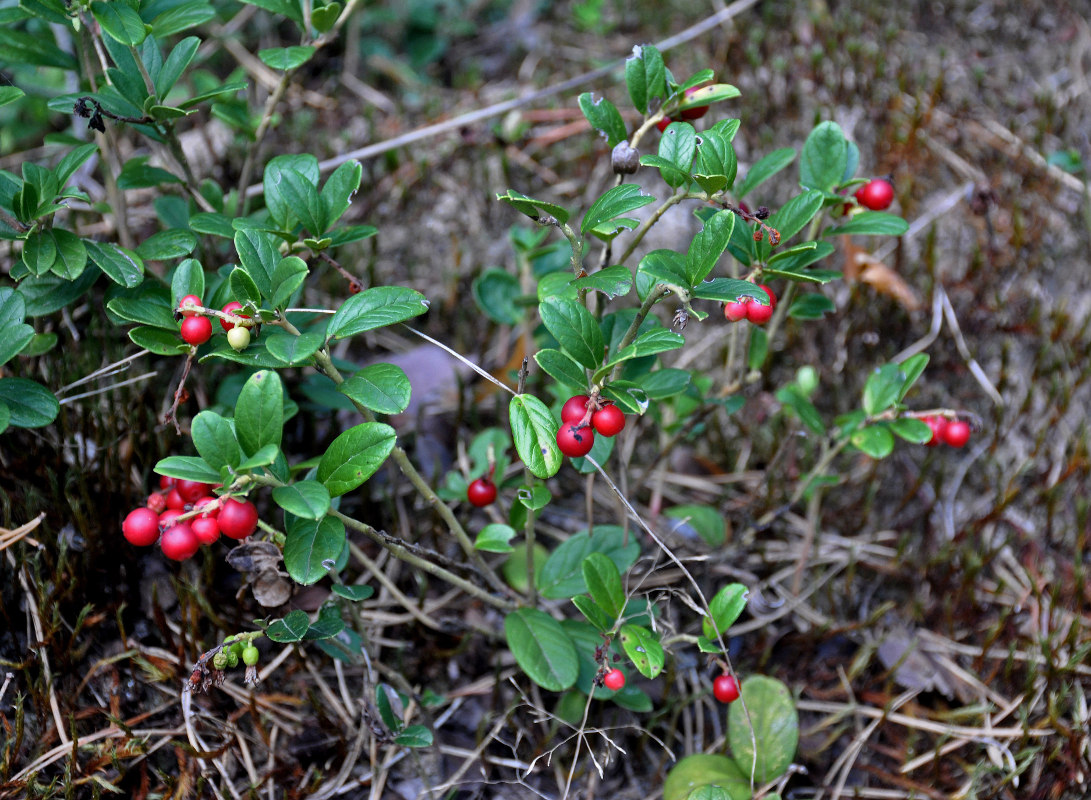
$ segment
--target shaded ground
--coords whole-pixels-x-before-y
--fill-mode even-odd
[[[1080,3],[765,3],[666,55],[676,77],[708,64],[743,91],[729,112],[743,120],[736,146],[744,166],[775,147],[799,146],[815,120],[834,119],[859,144],[863,171],[894,176],[898,210],[913,226],[898,246],[879,245],[877,255],[919,300],[918,308],[881,272],[826,287],[838,310],[822,322],[789,325],[738,415],[714,415],[626,494],[645,518],[667,530],[657,511],[676,503],[707,502],[723,508],[733,533],[721,552],[678,538],[671,545],[707,587],[737,579],[753,587],[754,599],[731,645],[735,669],[778,676],[797,696],[804,736],[784,796],[1077,798],[1087,795],[1089,651],[1086,536],[1088,524],[1089,222],[1082,181],[1045,162],[1066,149],[1088,162],[1090,35]],[[117,521],[142,496],[154,461],[189,444],[158,422],[174,365],[161,362],[161,381],[111,394],[112,403],[67,405],[55,428],[0,439],[0,523],[11,529],[45,511],[34,539],[4,552],[0,652],[13,681],[0,693],[5,797],[93,794],[97,775],[133,794],[204,796],[311,796],[350,761],[340,796],[412,797],[449,779],[456,797],[561,797],[571,773],[571,797],[654,797],[674,756],[723,748],[723,713],[707,696],[709,672],[690,650],[647,690],[656,702],[651,714],[596,708],[600,728],[574,764],[570,731],[552,716],[557,698],[534,692],[503,657],[499,617],[439,583],[423,583],[391,559],[381,570],[421,608],[414,616],[386,590],[366,604],[370,659],[380,678],[414,694],[429,688],[447,700],[423,713],[438,745],[410,755],[368,739],[355,709],[363,669],[342,669],[317,649],[264,649],[265,679],[253,695],[238,682],[193,698],[192,726],[208,758],[193,759],[177,692],[199,650],[265,614],[218,553],[181,568],[118,547]],[[499,370],[515,347],[512,332],[482,323],[470,283],[483,267],[512,265],[507,229],[521,221],[494,197],[505,188],[583,206],[612,180],[601,142],[576,126],[575,95],[589,89],[623,102],[620,78],[604,78],[511,115],[370,159],[352,213],[381,230],[347,265],[370,284],[410,284],[433,300],[425,332]],[[364,57],[357,73],[392,105],[390,112],[364,102],[337,80],[344,63],[337,56],[302,79],[308,91],[291,93],[269,152],[310,151],[323,158],[578,75],[702,18],[689,4],[625,11],[588,4],[465,8],[415,77],[403,61]],[[932,356],[912,405],[964,409],[979,421],[965,451],[900,446],[885,462],[843,454],[835,464],[841,481],[814,502],[782,507],[816,458],[814,446],[781,414],[772,393],[805,363],[820,371],[819,410],[829,419],[854,407],[868,372],[917,344]],[[453,374],[427,417],[404,430],[418,455],[454,462],[459,441],[498,419],[499,398]],[[443,530],[390,472],[352,510],[394,533],[408,529],[426,546],[449,551]],[[583,480],[562,470],[542,535],[561,536],[586,524]],[[681,364],[720,380],[727,344],[713,320],[689,329]],[[666,629],[693,616],[674,595],[679,573],[648,560],[646,590],[660,604]],[[103,342],[105,364],[132,351],[127,339],[82,308],[74,320],[86,341]],[[340,423],[331,413],[301,414],[292,441],[299,457]],[[628,456],[634,482],[668,439],[645,420]],[[99,366],[98,354],[51,363],[48,385],[63,386]],[[414,353],[420,341],[384,335],[344,357],[362,362],[390,351]],[[190,415],[216,398],[218,378],[211,370],[196,377]],[[595,522],[619,522],[617,504],[596,482]],[[760,199],[772,208],[793,194],[790,169]],[[424,52],[420,34],[394,26],[382,35]],[[139,740],[95,737],[119,720],[140,732]],[[309,589],[292,602],[310,610],[322,600]],[[87,742],[74,758],[59,731]],[[332,274],[326,284],[334,305],[345,289]],[[743,534],[769,511],[779,511],[771,525]],[[854,269],[844,248],[830,268]],[[229,150],[217,167],[236,179]],[[359,31],[364,56],[378,46]],[[33,770],[38,788],[16,783]]]

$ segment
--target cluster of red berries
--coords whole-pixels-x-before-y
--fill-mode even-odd
[[[160,477],[160,490],[150,495],[145,506],[133,510],[126,517],[122,525],[122,532],[127,541],[136,546],[150,546],[158,541],[163,552],[168,558],[181,561],[192,557],[203,544],[213,544],[221,535],[240,540],[252,534],[257,527],[258,513],[255,506],[248,500],[240,501],[233,498],[218,498],[210,494],[214,486],[201,482],[164,477]]]
[[[498,492],[497,487],[491,477],[485,476],[472,481],[467,488],[467,500],[473,505],[477,507],[483,507],[491,504],[496,500]]]
[[[894,187],[887,179],[873,179],[859,188],[855,194],[856,200],[863,206],[874,211],[881,211],[886,209],[892,204],[894,197]]]
[[[687,108],[680,110],[677,114],[670,117],[665,117],[657,123],[657,128],[662,133],[672,122],[684,120],[694,120],[702,118],[709,111],[710,105],[704,105]],[[691,87],[685,90],[685,96],[689,97],[701,87]]]
[[[559,448],[563,454],[573,458],[587,455],[593,447],[595,433],[611,438],[625,428],[625,414],[616,406],[608,401],[597,400],[594,404],[588,395],[579,395],[568,398],[561,410],[561,421],[556,440]]]
[[[729,704],[735,701],[740,695],[740,689],[738,681],[734,676],[725,673],[717,677],[713,682],[713,694],[717,701],[725,704]]]
[[[771,289],[765,285],[758,285],[769,297],[769,305],[764,305],[752,298],[744,296],[738,298],[734,301],[725,303],[723,309],[725,318],[729,321],[734,322],[746,319],[754,324],[763,325],[771,319],[777,303],[777,298]]]
[[[201,314],[202,302],[200,297],[190,294],[180,299],[178,312],[182,317],[180,330],[182,339],[188,344],[198,346],[207,342],[212,337],[213,327],[209,318]],[[248,347],[251,337],[250,328],[246,325],[236,325],[221,319],[221,326],[227,334],[227,339],[230,346],[238,352]],[[224,305],[221,310],[225,313],[249,319],[249,315],[237,313],[244,307],[241,302],[233,301]]]
[[[969,423],[961,420],[948,420],[944,417],[928,416],[920,419],[930,427],[932,434],[931,439],[925,444],[929,446],[938,446],[941,442],[956,448],[961,448],[966,445],[970,438],[971,430]]]

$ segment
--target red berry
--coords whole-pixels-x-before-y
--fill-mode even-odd
[[[134,509],[129,513],[123,522],[122,531],[126,540],[136,546],[148,546],[155,543],[159,536],[159,522],[157,513],[148,507]]]
[[[170,477],[164,475],[159,477],[159,487],[164,490],[168,489],[172,487],[176,484],[176,478]]]
[[[184,509],[186,502],[182,497],[176,486],[170,490],[166,496],[165,503],[167,508],[180,511]]]
[[[188,522],[182,522],[172,525],[163,532],[160,544],[164,554],[170,559],[180,561],[187,559],[194,555],[200,547],[200,543],[191,526]]]
[[[727,320],[733,322],[739,321],[747,317],[747,308],[751,301],[748,297],[740,300],[724,303],[724,315]]]
[[[624,413],[616,405],[607,405],[592,415],[591,423],[596,432],[604,436],[611,437],[623,430],[625,423]]]
[[[158,515],[158,526],[161,531],[166,529],[175,524],[175,520],[185,512],[179,509],[169,509]]]
[[[237,301],[233,301],[226,304],[222,307],[222,311],[237,316],[249,319],[249,315],[237,313],[239,309],[243,308],[243,304]],[[220,323],[225,332],[229,332],[236,325],[221,318]]]
[[[158,515],[159,514],[166,510],[166,500],[163,494],[159,493],[154,493],[149,495],[146,502],[146,507]]]
[[[181,325],[181,337],[186,343],[196,346],[203,344],[211,338],[212,332],[212,327],[211,323],[207,317],[199,316],[193,316],[184,318]]]
[[[477,507],[483,507],[488,505],[495,501],[497,496],[497,487],[492,481],[485,478],[478,478],[469,484],[467,491],[467,498],[470,503]]]
[[[746,308],[746,315],[748,320],[752,323],[758,325],[763,325],[769,321],[773,315],[773,305],[763,305],[756,301],[751,301]]]
[[[204,496],[193,502],[194,509],[202,512],[200,517],[205,517],[216,518],[220,509],[220,502],[218,498],[211,496]]]
[[[891,183],[884,179],[873,179],[856,191],[855,196],[860,204],[871,210],[880,211],[887,209],[891,204],[894,198],[894,189]]]
[[[662,134],[666,129],[674,120],[667,117],[665,117],[655,124],[657,128]]]
[[[572,397],[566,401],[561,410],[561,421],[567,423],[578,423],[582,422],[586,414],[586,408],[590,398],[586,395],[578,395]]]
[[[233,539],[241,540],[251,535],[257,527],[258,513],[254,504],[249,501],[239,501],[233,498],[227,498],[223,502],[217,521],[223,535]]]
[[[714,680],[713,687],[713,694],[718,701],[725,704],[730,703],[737,699],[740,695],[739,684],[734,676],[724,674],[719,676]]]
[[[578,428],[574,423],[562,423],[557,433],[557,444],[563,454],[572,457],[583,457],[592,449],[594,442],[594,434],[591,427]]]
[[[203,482],[185,479],[179,479],[176,484],[176,489],[186,503],[192,503],[198,499],[206,495],[212,487],[211,485]]]
[[[775,310],[777,303],[777,298],[773,291],[766,285],[762,284],[759,284],[758,287],[765,291],[769,298],[771,308]]]
[[[215,517],[199,517],[190,521],[190,526],[198,541],[202,544],[210,545],[216,542],[220,536],[220,527]]]
[[[922,419],[929,427],[932,433],[932,437],[925,445],[934,447],[944,440],[945,432],[948,424],[946,419],[942,417],[936,417],[930,416]]]
[[[605,675],[603,679],[604,686],[608,689],[615,691],[619,690],[624,687],[626,680],[625,674],[619,669],[615,668],[608,671]]]
[[[943,441],[947,444],[953,447],[958,448],[965,446],[970,439],[971,431],[969,424],[961,420],[955,420],[947,423],[947,424],[941,435]]]
[[[680,117],[685,120],[693,120],[701,118],[709,111],[710,105],[703,105],[680,110]],[[688,98],[702,87],[691,87],[685,90],[685,96]]]
[[[186,305],[198,306],[198,307],[202,306],[201,298],[193,294],[189,294],[180,299],[179,306],[183,317],[192,317],[200,313],[198,310],[192,309],[186,309]]]

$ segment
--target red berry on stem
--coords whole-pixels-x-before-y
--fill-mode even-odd
[[[563,423],[558,430],[557,439],[558,446],[562,453],[570,457],[581,457],[587,455],[593,447],[594,441],[594,433],[590,426],[581,428],[571,423]]]
[[[561,421],[567,423],[580,423],[586,414],[587,405],[590,399],[588,395],[578,395],[570,398],[564,404],[561,411]]]
[[[775,294],[768,286],[763,284],[759,284],[758,287],[765,291],[769,298],[771,308],[775,310],[777,303],[777,298]]]
[[[126,540],[136,546],[148,546],[155,543],[159,536],[159,519],[155,511],[147,507],[135,509],[128,514],[123,522],[122,531]]]
[[[158,525],[161,531],[170,527],[174,524],[176,519],[184,513],[181,509],[169,509],[159,514]]]
[[[233,498],[227,498],[223,502],[217,521],[223,535],[233,539],[241,540],[252,534],[257,527],[258,513],[254,504],[247,500],[241,502]]]
[[[680,110],[680,117],[685,120],[693,120],[701,118],[709,111],[710,105],[703,105]],[[703,87],[690,87],[684,92],[687,98],[691,96]]]
[[[724,304],[724,315],[727,320],[733,322],[739,321],[747,317],[747,308],[751,301],[749,298],[743,298],[732,302],[728,302]]]
[[[209,517],[214,518],[218,515],[220,508],[220,502],[218,498],[211,496],[204,496],[193,502],[194,509],[202,512],[200,517]]]
[[[607,405],[592,415],[591,423],[596,432],[604,436],[611,437],[623,430],[625,423],[624,413],[616,405]]]
[[[197,309],[187,309],[186,306],[202,306],[201,298],[192,294],[182,297],[178,305],[183,317],[192,317],[200,313]]]
[[[207,494],[212,487],[210,484],[192,480],[181,479],[176,482],[176,488],[182,499],[188,503],[192,503]]]
[[[722,703],[730,703],[737,699],[740,695],[739,686],[738,682],[734,676],[724,674],[719,676],[714,680],[713,687],[713,693],[716,699]]]
[[[216,542],[220,536],[220,530],[219,525],[215,517],[199,517],[194,519],[189,523],[192,530],[198,541],[202,544],[210,545]]]
[[[196,346],[203,344],[211,338],[212,332],[212,326],[207,317],[199,316],[192,316],[183,319],[180,330],[182,339],[188,344]]]
[[[168,489],[172,487],[176,484],[176,478],[170,477],[164,475],[159,477],[159,487],[164,490]]]
[[[661,133],[665,131],[668,126],[674,121],[667,117],[665,117],[656,123],[656,127]]]
[[[238,313],[239,309],[243,309],[243,304],[237,301],[233,301],[226,304],[221,308],[223,312],[248,319],[250,318],[249,315]],[[235,323],[221,319],[220,323],[225,332],[228,332],[235,327]]]
[[[619,669],[615,668],[608,671],[605,675],[603,679],[604,686],[608,689],[615,691],[619,690],[624,687],[626,680],[625,674]]]
[[[200,543],[191,526],[188,522],[182,522],[172,525],[163,532],[160,544],[164,554],[170,559],[180,561],[187,559],[194,555],[200,547]]]
[[[894,189],[891,183],[884,179],[873,179],[856,191],[855,196],[860,204],[871,210],[878,211],[884,210],[890,206],[894,198]]]
[[[747,319],[752,323],[758,325],[763,325],[769,321],[773,315],[773,305],[763,305],[757,301],[752,301],[747,305],[746,312]]]
[[[469,484],[467,491],[467,498],[470,503],[477,507],[483,507],[488,505],[495,501],[497,496],[497,487],[493,482],[485,478],[478,478]]]
[[[176,486],[170,490],[166,496],[165,500],[166,508],[180,511],[184,509],[186,502],[182,497]]]
[[[945,443],[953,447],[958,448],[964,447],[970,439],[971,431],[968,423],[961,420],[955,420],[948,422],[942,434],[942,438]]]
[[[948,424],[946,418],[930,416],[922,419],[929,427],[932,433],[932,437],[925,445],[932,447],[937,446],[940,442],[944,440],[944,435]]]
[[[159,493],[154,493],[149,495],[146,502],[146,507],[158,515],[159,514],[166,510],[166,500],[163,494]]]

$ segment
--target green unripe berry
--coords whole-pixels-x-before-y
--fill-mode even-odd
[[[234,668],[238,665],[239,661],[239,655],[234,650],[227,652],[227,664],[229,668]]]
[[[230,346],[237,351],[241,351],[249,345],[251,339],[251,335],[248,328],[241,326],[235,326],[227,334],[227,340]]]
[[[228,655],[222,650],[213,655],[213,667],[217,670],[223,671],[228,665]]]
[[[256,665],[259,659],[259,651],[253,644],[249,644],[243,649],[242,656],[243,663],[247,666],[252,666]]]

